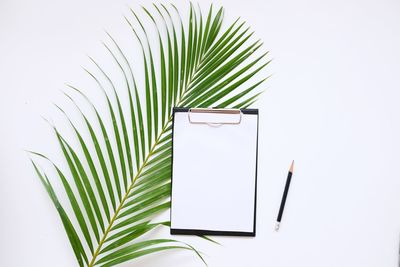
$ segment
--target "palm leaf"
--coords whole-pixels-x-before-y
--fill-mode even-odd
[[[140,14],[131,9],[129,16],[125,17],[128,26],[141,51],[144,71],[143,84],[138,84],[132,66],[125,52],[111,34],[107,33],[109,43],[103,43],[106,50],[122,75],[123,80],[119,83],[111,78],[97,61],[90,57],[95,71],[85,70],[96,84],[107,103],[106,113],[101,115],[95,104],[79,87],[68,85],[71,92],[65,94],[79,113],[84,123],[82,127],[73,122],[61,107],[56,106],[66,117],[78,142],[75,148],[56,127],[52,126],[59,146],[66,163],[67,171],[63,171],[47,157],[39,153],[32,152],[34,156],[47,160],[56,171],[72,210],[68,212],[60,202],[46,174],[32,161],[35,171],[43,184],[58,212],[78,262],[79,266],[112,266],[150,254],[165,250],[184,249],[192,251],[204,261],[200,253],[189,244],[170,239],[149,239],[144,236],[158,227],[170,227],[170,222],[153,222],[156,215],[170,208],[169,198],[171,193],[172,107],[177,106],[204,107],[226,107],[241,108],[250,106],[261,94],[259,87],[267,78],[262,71],[270,62],[266,58],[267,53],[260,53],[262,43],[254,38],[248,27],[238,19],[223,30],[223,8],[215,10],[211,4],[204,18],[200,8],[190,4],[188,22],[184,22],[176,6],[154,5],[150,8],[143,8]],[[84,100],[92,109],[94,120],[84,113],[78,100]],[[120,96],[121,90],[127,90],[129,108],[125,109]],[[156,42],[151,42],[149,34],[154,28],[156,32]],[[89,132],[89,138],[84,138],[83,131]],[[118,88],[116,84],[125,84],[124,88]],[[206,241],[217,242],[206,237],[202,237]],[[111,121],[110,127],[106,127],[106,121]],[[153,26],[145,27],[147,21]]]

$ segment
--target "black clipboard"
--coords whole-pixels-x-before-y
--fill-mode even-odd
[[[257,177],[258,145],[258,109],[205,109],[173,108],[172,146],[172,181],[170,217],[171,221],[170,234],[193,235],[253,236],[256,236]],[[233,152],[237,152],[235,156],[232,156]]]

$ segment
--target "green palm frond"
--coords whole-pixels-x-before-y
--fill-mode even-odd
[[[55,170],[62,185],[71,208],[70,213],[59,200],[47,175],[32,161],[35,170],[58,212],[78,262],[80,266],[111,266],[149,254],[164,250],[183,249],[193,251],[203,260],[200,253],[190,245],[171,239],[148,239],[143,236],[158,227],[169,227],[170,222],[153,222],[154,216],[170,208],[171,178],[171,146],[172,110],[173,106],[197,107],[244,108],[252,104],[260,94],[259,88],[266,78],[261,71],[270,62],[260,50],[262,43],[258,40],[253,40],[253,32],[238,19],[223,30],[223,8],[216,10],[211,5],[204,17],[199,7],[190,6],[188,23],[183,21],[176,6],[154,5],[149,9],[143,8],[141,17],[133,9],[125,19],[133,37],[137,41],[142,57],[136,64],[143,64],[143,84],[139,84],[127,55],[111,34],[107,33],[109,44],[104,44],[106,50],[117,67],[123,80],[117,82],[110,77],[100,64],[90,57],[95,71],[85,70],[97,85],[106,101],[107,115],[101,115],[98,108],[80,88],[69,85],[69,93],[64,93],[83,119],[84,126],[74,124],[61,107],[56,106],[65,116],[78,142],[76,147],[72,146],[58,129],[52,126],[68,170],[64,171],[44,155],[37,153],[33,154],[50,162]],[[88,116],[82,109],[82,100],[91,107],[94,116]],[[127,93],[129,106],[125,109],[120,96],[124,89]],[[150,41],[149,32],[155,30],[157,42]],[[146,28],[143,19],[153,25]],[[111,121],[111,126],[107,126],[106,121]],[[88,133],[86,139],[82,132]]]

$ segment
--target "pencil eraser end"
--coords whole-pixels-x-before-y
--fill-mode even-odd
[[[275,227],[275,231],[278,232],[280,227],[280,222],[276,222]]]

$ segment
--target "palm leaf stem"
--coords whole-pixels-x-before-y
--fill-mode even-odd
[[[123,208],[126,200],[127,200],[129,196],[131,191],[134,187],[136,180],[140,177],[141,173],[146,166],[149,160],[153,154],[159,143],[163,135],[167,132],[169,128],[169,124],[172,120],[172,116],[170,116],[169,119],[160,133],[157,138],[155,142],[144,161],[140,168],[133,179],[130,186],[129,187],[125,194],[116,210],[114,215],[111,219],[109,224],[103,235],[103,236],[100,241],[97,248],[94,253],[92,259],[89,264],[88,267],[92,267],[95,265],[96,261],[97,258],[100,253],[101,249],[107,238],[109,233],[110,232],[112,228],[114,223],[118,217],[119,213]]]

